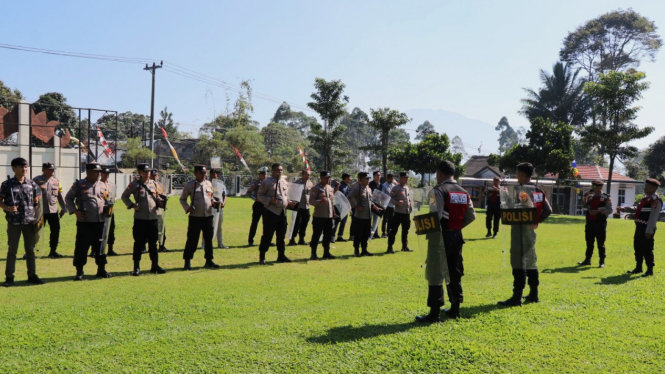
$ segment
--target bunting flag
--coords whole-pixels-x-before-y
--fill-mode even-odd
[[[305,163],[307,171],[311,171],[310,167],[306,158],[306,156],[304,152],[300,146],[298,146],[298,149],[304,163]]]
[[[179,158],[176,151],[170,142],[168,138],[168,135],[166,131],[163,127],[159,127],[170,149],[173,156],[180,166],[183,171],[188,171],[188,168],[183,165],[179,159]]]
[[[99,143],[101,144],[107,157],[111,157],[109,156],[113,153],[111,150],[108,146],[108,144],[102,132],[100,127],[98,125],[97,130],[97,134]]]
[[[241,162],[250,174],[251,174],[251,171],[246,163],[244,159],[238,150],[235,146],[231,145]]]
[[[579,173],[579,171],[577,167],[576,161],[574,160],[573,159],[572,164],[573,172],[575,177],[578,177]]]

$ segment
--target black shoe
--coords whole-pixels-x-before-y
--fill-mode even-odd
[[[495,233],[492,237],[492,239],[495,239],[497,236]]]
[[[590,266],[591,264],[591,263],[590,259],[585,259],[584,261],[580,262],[578,262],[578,265],[581,266]]]
[[[382,237],[380,235],[376,234],[373,236],[373,239],[379,239]]]
[[[91,252],[89,255],[89,257],[94,258],[95,256],[94,252]]]
[[[604,262],[600,262],[599,264],[599,268],[604,268],[605,266]]]
[[[642,276],[642,277],[646,277],[653,276],[654,274],[652,269],[648,269]]]
[[[643,269],[640,267],[636,267],[636,268],[632,270],[627,272],[629,274],[639,274],[643,272]]]
[[[390,254],[394,254],[395,253],[392,246],[389,246],[386,252],[386,253]]]
[[[97,275],[96,273],[96,278],[111,278],[112,276],[112,275],[104,270],[98,270]]]
[[[216,264],[211,260],[207,260],[204,266],[204,268],[217,269],[221,266],[218,265]]]
[[[301,240],[297,243],[297,245],[301,245],[305,246],[310,244],[309,243],[303,240]]]
[[[259,261],[259,265],[266,265],[266,263],[265,259],[260,259]]]
[[[184,266],[183,270],[192,270],[191,263],[191,261],[189,260],[185,260]]]
[[[374,255],[366,250],[363,250],[361,254],[361,256],[372,256]]]
[[[158,265],[153,265],[151,268],[150,273],[153,274],[162,274],[166,273],[166,270],[165,270]]]
[[[169,252],[169,251],[165,246],[161,246],[158,251],[159,252]]]
[[[339,237],[335,240],[338,242],[347,242],[347,240],[342,237]]]
[[[313,254],[311,255],[309,260],[314,261],[321,259],[315,254]]]
[[[218,248],[223,249],[229,249],[229,247],[224,245],[225,244],[220,244],[222,245],[218,245]]]
[[[82,281],[84,279],[84,275],[83,272],[78,272],[80,273],[77,273],[74,279],[74,281]]]
[[[14,278],[12,277],[10,278],[6,278],[6,280],[3,284],[3,287],[10,287],[14,285]]]
[[[48,258],[57,259],[57,258],[61,258],[64,256],[54,251],[51,251],[48,256]]]
[[[524,297],[525,302],[530,303],[538,303],[539,301],[539,297],[536,293],[535,295],[530,293],[528,296]]]
[[[337,257],[333,255],[328,252],[329,253],[324,253],[323,257],[321,258],[331,260],[333,259],[336,259]]]
[[[254,246],[254,242],[252,241],[248,241],[248,245],[246,246],[250,247]]]
[[[33,275],[33,276],[28,277],[27,283],[36,285],[40,285],[45,283],[44,281],[40,279],[37,275]]]
[[[416,321],[422,323],[437,323],[441,322],[440,317],[440,309],[438,308],[430,308],[430,313],[426,315],[418,316],[414,317]]]
[[[140,267],[139,269],[138,267],[134,269],[130,274],[132,276],[140,276]]]
[[[384,233],[384,234],[381,235],[381,238],[387,238],[388,236],[388,235]]]
[[[335,238],[331,238],[330,243],[336,243],[336,242]]]
[[[489,232],[488,232],[485,237],[488,238],[492,236],[493,235]]]
[[[456,319],[460,317],[459,305],[455,306],[454,304],[450,309],[443,309],[443,311],[447,318],[452,319]]]
[[[112,250],[109,250],[107,254],[107,256],[117,256],[120,255],[116,252]]]
[[[504,301],[500,301],[499,300],[498,305],[511,307],[516,306],[522,306],[522,302],[521,297],[518,298],[514,296]]]
[[[287,245],[288,246],[294,246],[298,245],[296,241],[292,239],[291,239]]]
[[[147,254],[149,252],[145,249],[143,249],[141,253],[143,254]]]
[[[361,255],[358,249],[354,249],[354,256],[357,257],[361,257]]]
[[[413,252],[413,250],[409,248],[408,249],[408,245],[407,247],[403,247],[401,251],[404,252]]]
[[[285,256],[278,257],[277,261],[275,262],[280,263],[289,263],[293,261],[289,259],[289,258],[284,255]]]
[[[353,242],[354,240],[354,236],[350,236],[348,240],[348,241]]]

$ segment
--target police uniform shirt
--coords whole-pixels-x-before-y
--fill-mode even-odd
[[[184,188],[180,198],[180,202],[185,212],[191,207],[195,208],[189,215],[193,217],[208,217],[213,215],[212,207],[213,199],[213,188],[211,182],[206,180],[199,182],[194,180],[187,183]],[[190,198],[191,204],[188,204],[188,198]]]
[[[314,217],[327,218],[333,218],[334,210],[333,200],[334,190],[329,184],[324,186],[320,183],[319,183],[312,188],[310,194],[309,199],[309,203],[315,207],[313,215]],[[329,201],[325,202],[320,201],[325,197]]]
[[[360,210],[354,209],[354,217],[361,219],[370,219],[370,212],[372,204],[371,202],[372,196],[372,190],[368,187],[364,187],[359,184],[353,188],[347,197],[353,209],[354,208],[359,206],[363,208]]]
[[[636,222],[646,225],[645,233],[650,234],[655,233],[656,225],[659,219],[660,213],[663,208],[663,201],[657,193],[650,195],[645,195],[639,205],[631,207],[624,207],[623,210],[630,213],[636,213],[640,205],[642,205],[642,209],[640,209],[640,216],[649,211],[648,220],[641,220],[639,216],[635,217]]]
[[[409,187],[404,185],[398,184],[392,188],[390,195],[391,197],[390,203],[394,204],[395,213],[410,214],[412,210],[411,203],[409,196]],[[403,201],[402,206],[398,205],[398,201]]]
[[[591,204],[594,199],[599,199],[599,204],[597,209],[599,214],[603,214],[607,216],[613,212],[613,207],[610,196],[608,194],[604,193],[597,195],[595,193],[591,193],[583,199],[582,203],[583,207],[589,210],[592,210]],[[587,220],[591,219],[592,221],[594,216],[588,215]]]
[[[253,199],[256,200],[257,193],[260,186],[262,182],[260,179],[255,179],[250,185],[246,191],[245,195],[248,196]]]
[[[295,184],[299,184],[304,185],[302,195],[299,204],[298,208],[301,209],[309,209],[310,207],[310,192],[313,187],[313,184],[309,179],[305,184],[302,180],[302,178],[300,178],[293,183]]]
[[[17,213],[12,213],[6,212],[6,218],[8,223],[13,225],[28,224],[34,223],[36,219],[35,207],[36,203],[35,199],[41,198],[41,189],[32,179],[25,178],[23,183],[19,182],[17,178],[14,177],[3,182],[0,186],[0,197],[5,205],[13,207],[14,203],[18,204],[18,209]]]
[[[103,212],[108,194],[108,190],[106,184],[100,180],[93,183],[84,178],[75,182],[65,196],[65,201],[68,212],[72,213],[78,210],[86,211],[83,219],[77,217],[77,222],[103,222],[105,218]],[[76,209],[78,208],[85,208],[83,209]]]
[[[288,206],[287,189],[287,182],[282,180],[278,181],[271,177],[264,179],[257,194],[257,199],[264,205],[265,209],[274,214],[279,215],[286,212]],[[271,204],[272,198],[277,200],[276,204]]]
[[[41,175],[33,179],[36,184],[41,188],[44,210],[44,214],[58,213],[58,204],[60,204],[61,209],[65,209],[64,201],[58,198],[62,196],[63,190],[61,185],[57,178],[52,177],[47,180],[45,176]]]
[[[161,214],[161,209],[158,208],[157,204],[157,200],[161,200],[160,196],[156,196],[156,187],[154,181],[149,179],[144,184],[140,180],[130,182],[121,197],[122,200],[128,208],[133,208],[135,204],[139,206],[139,210],[134,210],[134,219],[147,220],[156,220]],[[131,195],[134,199],[134,204],[129,198]]]

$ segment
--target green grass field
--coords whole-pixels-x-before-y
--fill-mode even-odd
[[[122,256],[109,258],[107,269],[115,275],[113,279],[94,280],[95,261],[88,261],[85,282],[73,282],[72,257],[75,232],[74,216],[64,218],[59,251],[68,257],[56,260],[45,258],[48,250],[40,249],[37,262],[38,273],[47,283],[41,286],[27,286],[24,261],[17,261],[16,287],[0,290],[0,373],[59,372],[63,373],[228,372],[493,372],[656,373],[665,371],[665,311],[662,307],[665,273],[657,266],[655,276],[647,279],[624,274],[634,266],[632,251],[633,222],[613,219],[609,224],[607,268],[574,266],[584,255],[583,219],[555,215],[538,229],[538,251],[541,274],[541,303],[508,309],[498,308],[495,303],[511,296],[512,277],[505,240],[485,240],[484,213],[479,212],[477,220],[466,231],[463,318],[434,325],[416,325],[414,315],[426,312],[426,288],[419,251],[354,259],[351,243],[334,243],[332,253],[342,258],[332,261],[307,261],[310,248],[302,246],[286,248],[294,263],[258,266],[258,247],[244,248],[249,225],[251,199],[229,198],[223,232],[228,250],[215,249],[219,270],[203,270],[203,252],[196,251],[192,272],[181,271],[187,224],[186,216],[173,200],[167,218],[167,247],[176,251],[160,255],[161,265],[169,272],[163,275],[127,276],[132,269],[131,214],[126,209],[117,209],[116,249]],[[372,240],[369,251],[384,253],[387,239]],[[662,244],[663,234],[656,236],[656,263],[663,263]],[[1,263],[6,255],[6,233],[3,225],[0,235]],[[272,247],[267,260],[274,261],[277,253]],[[150,269],[148,256],[144,255],[143,270]],[[416,235],[410,236],[413,249],[417,248]]]

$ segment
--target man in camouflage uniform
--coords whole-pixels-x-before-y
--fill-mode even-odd
[[[191,261],[197,249],[198,241],[202,233],[205,245],[204,246],[205,268],[217,269],[220,266],[214,263],[212,239],[213,235],[213,207],[218,208],[220,203],[213,196],[213,188],[211,182],[206,180],[206,169],[205,165],[195,165],[194,170],[195,180],[188,182],[184,187],[180,199],[181,206],[189,216],[188,221],[187,239],[183,255],[184,263],[184,270],[191,270]]]
[[[102,168],[97,162],[86,163],[86,179],[76,180],[66,195],[65,200],[69,214],[74,214],[77,218],[77,230],[73,264],[76,269],[75,281],[82,281],[84,274],[83,269],[87,262],[86,254],[91,246],[94,254],[95,262],[98,267],[97,278],[108,278],[112,276],[104,269],[107,262],[105,254],[100,252],[104,226],[104,222],[108,213],[107,203],[108,195],[107,185],[98,179]]]
[[[158,259],[159,258],[157,246],[158,234],[158,218],[161,214],[160,206],[164,203],[162,199],[158,194],[154,182],[150,179],[151,169],[149,164],[145,163],[137,164],[137,168],[139,175],[139,180],[132,181],[123,192],[121,197],[128,209],[134,209],[134,215],[133,236],[134,240],[133,251],[134,270],[131,273],[132,276],[140,276],[140,262],[147,243],[150,259],[152,263],[150,273],[155,274],[162,274],[167,272],[159,266]],[[134,201],[130,200],[130,196],[134,198]]]
[[[607,222],[607,217],[614,212],[610,196],[602,191],[604,183],[602,180],[594,180],[592,183],[593,189],[585,194],[582,201],[582,205],[586,212],[585,238],[587,246],[584,261],[578,262],[578,265],[583,266],[591,265],[591,260],[594,249],[594,242],[598,242],[599,266],[602,269],[605,265],[606,250],[605,246]]]
[[[266,179],[267,175],[267,167],[262,167],[258,173],[258,177],[249,187],[246,192],[246,195],[256,201],[254,203],[252,206],[252,218],[249,232],[248,241],[248,246],[254,246],[254,238],[256,234],[258,223],[261,218],[263,214],[264,207],[262,203],[256,198],[259,188],[262,182]]]
[[[7,223],[7,229],[8,249],[6,261],[6,280],[3,286],[8,287],[14,285],[14,277],[16,257],[20,238],[23,237],[28,277],[28,283],[35,284],[41,284],[45,283],[36,275],[36,265],[34,249],[36,238],[36,230],[37,220],[36,209],[41,202],[41,188],[32,180],[27,178],[28,168],[27,160],[21,158],[16,158],[11,161],[11,166],[15,176],[2,183],[0,187],[0,207],[5,211]]]
[[[48,224],[50,227],[50,238],[49,243],[50,247],[49,258],[62,258],[61,254],[57,253],[57,248],[59,240],[60,228],[60,220],[67,212],[63,196],[63,189],[58,179],[54,177],[55,166],[51,162],[47,162],[42,165],[43,174],[34,178],[34,182],[41,188],[42,193],[44,225]],[[58,205],[60,205],[60,213],[58,213]]]

